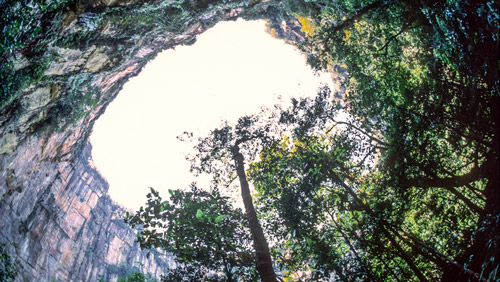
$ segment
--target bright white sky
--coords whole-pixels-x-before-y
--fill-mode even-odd
[[[173,50],[164,51],[146,66],[140,74],[125,84],[123,89],[95,124],[91,138],[94,163],[109,183],[111,198],[126,207],[136,210],[145,203],[150,186],[160,191],[160,195],[167,197],[167,189],[185,188],[195,180],[203,187],[209,187],[208,178],[196,178],[189,173],[189,165],[184,156],[192,149],[192,145],[181,142],[176,137],[185,131],[192,132],[199,136],[218,126],[223,118],[233,122],[242,115],[255,113],[261,105],[273,106],[280,94],[285,102],[291,97],[314,96],[321,82],[329,83],[331,79],[326,73],[316,77],[306,64],[305,57],[293,47],[273,38],[265,32],[265,21],[222,22],[197,37],[197,42],[191,46],[180,46]]]

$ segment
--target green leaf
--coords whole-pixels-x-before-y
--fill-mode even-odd
[[[196,219],[197,217],[200,221],[201,220],[204,214],[203,211],[202,212],[199,208],[196,213]]]
[[[221,221],[225,218],[225,215],[220,215],[215,218],[215,222],[217,223]]]
[[[306,241],[307,245],[312,245],[312,240],[310,238],[306,237]]]

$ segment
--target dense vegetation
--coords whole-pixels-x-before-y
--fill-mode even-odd
[[[213,205],[209,196],[196,200],[189,194],[171,199],[175,204],[163,203],[154,192],[146,206],[132,219],[139,223],[168,219],[156,233],[145,228],[138,237],[144,247],[161,247],[179,254],[189,267],[197,269],[224,269],[224,280],[230,281],[240,266],[227,263],[227,257],[237,257],[225,246],[248,248],[249,242],[236,242],[228,230],[238,230],[252,237],[256,260],[255,267],[263,281],[276,281],[275,272],[280,279],[291,281],[323,281],[329,279],[344,281],[500,281],[499,190],[499,10],[494,1],[363,1],[289,1],[280,3],[284,17],[297,16],[305,27],[306,42],[298,47],[308,55],[308,62],[317,69],[334,69],[337,64],[347,69],[346,93],[331,93],[329,89],[320,89],[316,99],[294,100],[290,108],[267,110],[252,116],[243,117],[234,125],[226,123],[206,137],[196,139],[196,153],[191,156],[193,170],[212,173],[216,185],[222,187],[239,177],[248,222],[238,227],[240,213],[219,211],[230,208],[223,203]],[[176,224],[187,232],[178,238],[172,237]],[[219,237],[198,235],[212,234],[214,226],[220,229]],[[254,184],[256,192],[252,197],[247,180]],[[223,228],[216,226],[227,222],[232,224]]]
[[[146,208],[141,208],[135,216],[128,215],[127,220],[133,227],[140,225],[143,229],[138,237],[138,241],[143,248],[153,247],[162,249],[172,253],[179,264],[187,264],[181,265],[167,274],[164,281],[186,281],[201,280],[205,277],[213,276],[213,281],[218,281],[218,272],[224,273],[227,281],[250,281],[252,276],[251,266],[253,265],[253,255],[249,247],[250,236],[247,229],[240,224],[246,219],[240,209],[234,209],[226,197],[222,196],[217,188],[207,192],[193,185],[190,191],[170,190],[169,200],[163,201],[158,192],[152,189],[149,194]]]
[[[50,37],[54,35],[49,33],[49,27],[52,21],[61,21],[63,12],[71,0],[26,0],[18,1],[10,0],[0,1],[0,9],[2,13],[0,20],[0,25],[2,28],[0,31],[1,38],[0,43],[0,79],[2,82],[0,86],[0,109],[12,102],[20,93],[21,91],[31,83],[39,81],[43,77],[43,73],[47,67],[48,58],[41,58],[33,55],[42,53],[46,47],[47,42],[35,44],[38,41],[42,41],[42,36]],[[16,67],[13,58],[19,55],[20,52],[30,56],[27,67],[22,68]]]
[[[157,282],[157,280],[153,278],[152,278],[151,274],[145,274],[142,272],[137,270],[129,273],[119,279],[118,282]]]

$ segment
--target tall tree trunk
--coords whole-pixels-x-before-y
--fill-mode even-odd
[[[226,272],[227,282],[234,282],[231,271],[232,268],[228,263],[225,255],[223,255],[223,259],[225,274]]]
[[[278,282],[274,271],[267,241],[265,237],[261,226],[258,220],[253,203],[244,167],[244,160],[243,155],[239,152],[239,148],[236,144],[233,148],[233,158],[235,162],[237,174],[240,181],[241,193],[247,216],[249,226],[252,236],[254,244],[254,248],[256,253],[256,267],[262,282]]]

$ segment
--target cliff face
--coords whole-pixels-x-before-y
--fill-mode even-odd
[[[88,137],[96,120],[130,77],[137,75],[141,68],[159,52],[177,45],[194,43],[194,37],[220,21],[240,17],[265,18],[272,14],[273,1],[153,1],[147,2],[130,0],[82,1],[72,2],[59,11],[52,11],[49,18],[45,14],[33,15],[41,19],[42,33],[21,49],[17,49],[0,63],[10,62],[12,76],[21,86],[13,88],[14,97],[0,108],[0,243],[5,243],[17,266],[17,281],[114,281],[138,262],[144,265],[144,271],[159,275],[172,265],[172,260],[166,255],[155,253],[148,259],[134,242],[135,232],[123,223],[124,209],[114,204],[107,194],[108,184],[92,166]]]
[[[100,279],[107,281],[115,280],[129,271],[138,263],[142,263],[146,271],[159,275],[167,268],[174,266],[171,258],[166,255],[155,253],[148,259],[135,243],[135,232],[123,223],[124,209],[114,203],[106,193],[108,187],[106,182],[90,164],[90,144],[80,154],[78,161],[57,163],[49,161],[41,162],[36,170],[29,172],[30,179],[19,184],[14,168],[9,168],[6,184],[16,188],[5,193],[0,208],[2,219],[0,226],[2,241],[7,241],[11,247],[18,269],[17,281],[96,281]],[[24,164],[34,163],[33,158],[29,157],[23,160]],[[17,167],[13,163],[10,167]]]

